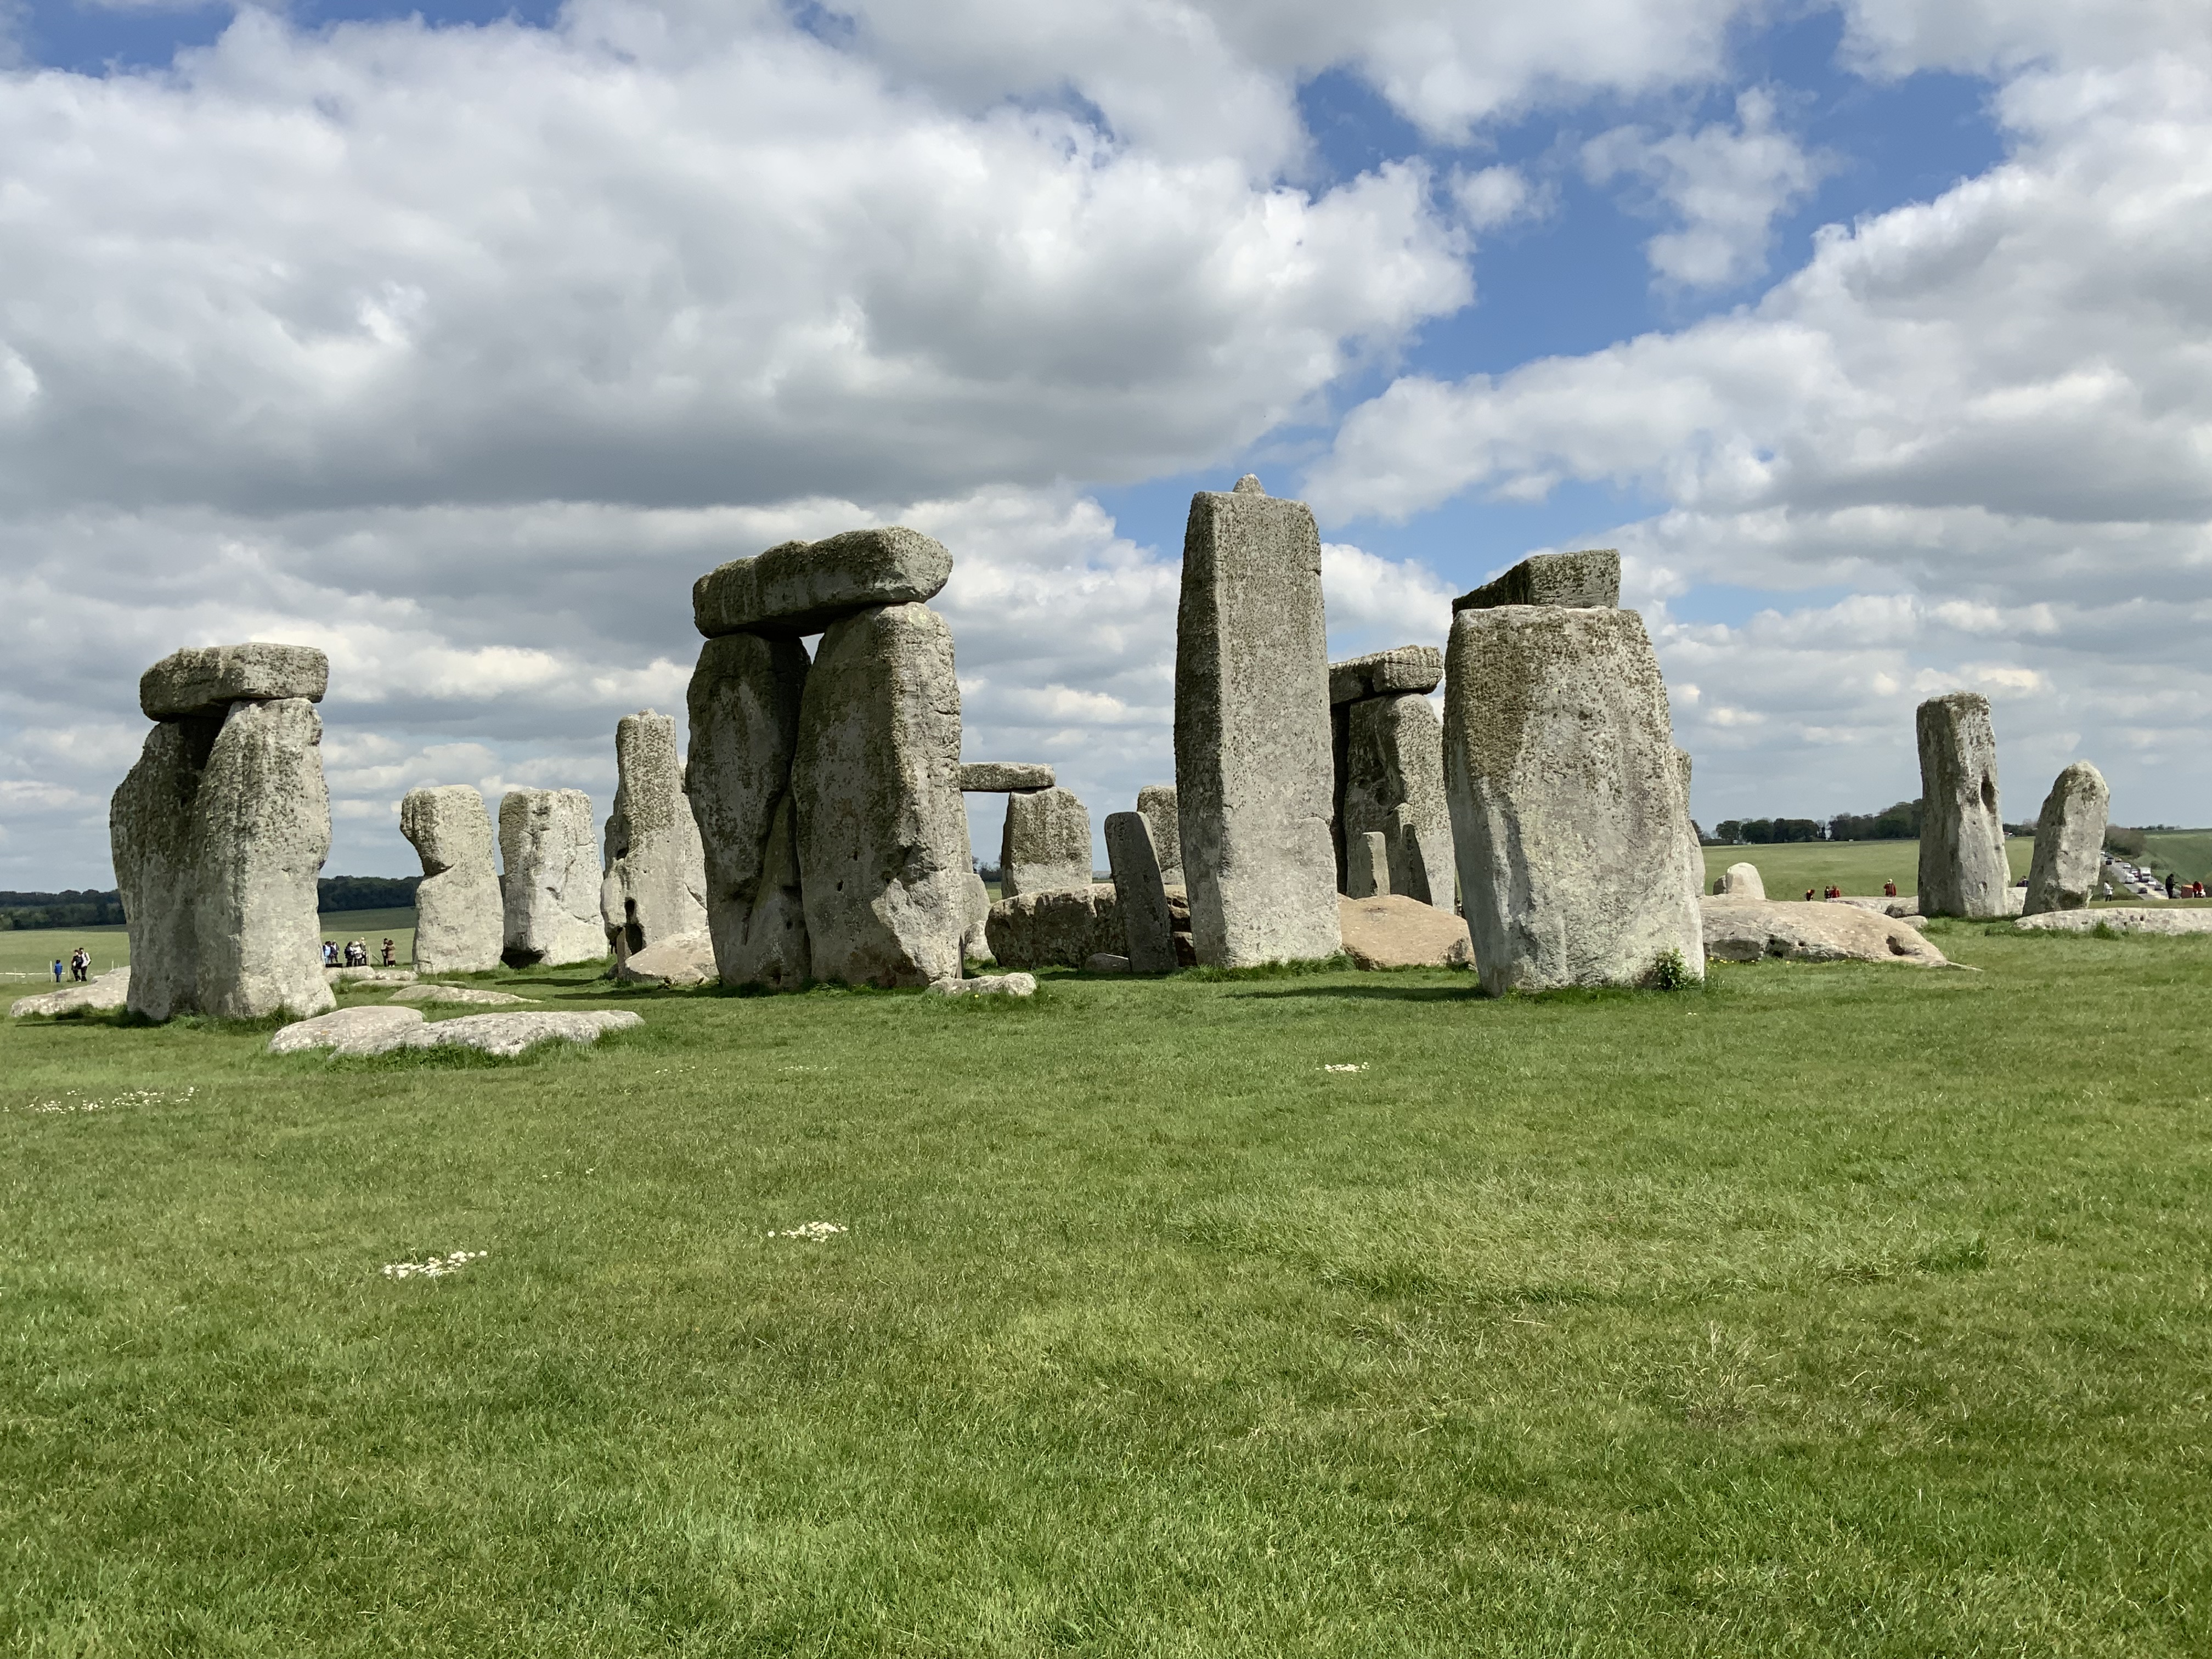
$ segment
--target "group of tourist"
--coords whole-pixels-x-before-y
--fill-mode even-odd
[[[394,939],[387,936],[382,940],[380,962],[371,963],[370,949],[366,940],[357,939],[346,942],[342,948],[337,942],[326,939],[322,945],[322,961],[325,968],[380,966],[389,968],[397,966]]]
[[[78,946],[66,960],[56,957],[51,965],[56,985],[64,983],[65,967],[68,977],[72,982],[88,982],[91,957],[85,947]]]

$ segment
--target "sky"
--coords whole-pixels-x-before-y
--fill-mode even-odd
[[[0,889],[108,887],[106,802],[144,740],[137,676],[177,647],[271,638],[324,648],[334,874],[411,874],[397,802],[417,785],[575,787],[611,805],[617,718],[684,707],[695,576],[787,538],[904,522],[946,543],[968,759],[1049,761],[1102,819],[1172,773],[1173,621],[1188,495],[1252,472],[1318,516],[1333,655],[1445,638],[1451,599],[1534,550],[1611,545],[1659,651],[1699,820],[1870,811],[1917,793],[1914,704],[1961,687],[1992,700],[2007,817],[2031,818],[2060,767],[2094,760],[2122,823],[2212,823],[2212,7],[2198,0],[1552,0],[1542,7],[1390,0],[901,0],[388,6],[368,0],[276,7],[0,0]],[[974,799],[976,849],[996,851],[998,809]]]

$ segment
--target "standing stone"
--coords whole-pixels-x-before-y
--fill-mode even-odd
[[[1498,578],[1454,599],[1453,611],[1515,605],[1538,605],[1583,608],[1610,608],[1619,605],[1620,561],[1617,550],[1586,550],[1560,553],[1535,555],[1523,560]]]
[[[1103,826],[1130,970],[1140,974],[1165,974],[1176,968],[1172,920],[1162,872],[1149,822],[1140,811],[1109,814]]]
[[[197,855],[196,805],[203,770],[222,725],[218,718],[167,720],[149,732],[139,759],[113,794],[109,814],[112,863],[125,915],[132,970],[128,1005],[132,1012],[158,1021],[198,1009]]]
[[[600,895],[601,916],[618,975],[630,955],[659,944],[707,933],[704,865],[701,838],[685,791],[672,719],[647,709],[619,720],[617,731],[617,791],[605,830],[605,870]]]
[[[599,907],[600,873],[590,798],[581,791],[565,789],[522,789],[507,792],[499,807],[499,840],[504,866],[505,960],[511,965],[563,965],[605,959],[608,951]]]
[[[996,960],[988,939],[988,923],[993,902],[989,896],[988,889],[980,875],[971,872],[967,882],[968,907],[967,918],[960,945],[963,962],[993,963]]]
[[[1392,890],[1389,864],[1389,838],[1385,831],[1369,831],[1352,837],[1348,861],[1348,896],[1357,899],[1390,896]]]
[[[1922,915],[1999,918],[2008,913],[2008,888],[2011,885],[1997,787],[1995,740],[1989,702],[1982,695],[1961,691],[1930,699],[1918,706],[1916,722],[1923,785],[1923,828],[1919,843],[1918,894]]]
[[[1735,898],[1764,902],[1766,898],[1760,873],[1755,866],[1747,862],[1740,862],[1728,866],[1715,890],[1717,895]]]
[[[1091,829],[1087,808],[1073,792],[1059,787],[1008,794],[1000,858],[1001,896],[1010,898],[1026,893],[1090,886],[1093,880]]]
[[[476,788],[456,785],[411,790],[401,802],[400,830],[421,857],[424,878],[416,889],[414,963],[418,971],[434,973],[483,971],[500,966],[504,937],[503,904],[495,866],[494,834],[483,798]]]
[[[1449,871],[1452,860],[1449,815],[1443,788],[1442,726],[1426,695],[1405,691],[1336,705],[1346,727],[1338,817],[1347,850],[1347,880],[1361,837],[1380,830],[1389,849],[1388,885],[1380,890],[1435,904],[1429,872]],[[1450,908],[1449,881],[1443,896],[1443,908]],[[1351,896],[1369,896],[1347,885]]]
[[[2045,800],[2039,817],[2024,911],[2027,915],[2078,908],[2087,905],[2100,878],[2101,854],[2109,816],[2109,789],[2099,769],[2087,762],[2076,762],[2062,769]]]
[[[959,975],[961,940],[968,922],[970,853],[960,784],[960,702],[951,631],[942,618],[918,603],[863,611],[832,624],[821,640],[802,697],[793,778],[805,915],[814,971],[820,977],[878,985],[917,985]]]
[[[688,798],[703,846],[708,923],[719,975],[725,985],[757,983],[792,989],[812,975],[798,851],[796,805],[790,775],[798,743],[800,709],[810,672],[806,650],[799,641],[738,634],[709,640],[702,648],[687,695],[690,739],[686,778]]]
[[[1546,605],[1464,610],[1455,616],[1448,656],[1444,761],[1458,870],[1481,981],[1486,992],[1645,982],[1665,952],[1675,951],[1692,975],[1704,971],[1698,884],[1684,860],[1687,813],[1663,681],[1640,617],[1633,611]]]
[[[1239,966],[1332,956],[1340,945],[1331,818],[1331,727],[1318,531],[1305,503],[1268,498],[1249,475],[1231,492],[1194,494],[1188,520],[1178,619],[1175,726],[1181,848],[1198,960],[1206,965]]]
[[[1137,795],[1137,810],[1147,821],[1164,884],[1182,887],[1185,881],[1181,848],[1179,811],[1176,786],[1158,784],[1141,787]]]

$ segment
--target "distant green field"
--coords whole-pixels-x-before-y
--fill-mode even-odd
[[[51,982],[50,963],[58,957],[64,959],[81,944],[92,953],[95,974],[129,962],[127,936],[121,926],[0,932],[0,989],[18,988],[35,980]],[[410,908],[331,913],[320,916],[321,937],[343,945],[349,939],[365,939],[374,959],[386,937],[392,937],[398,962],[411,963],[416,912]]]
[[[1747,861],[1757,866],[1770,898],[1801,897],[1807,888],[1822,890],[1832,880],[1850,896],[1879,895],[1885,879],[1894,879],[1901,895],[1917,891],[1917,840],[1856,842],[1816,842],[1704,848],[1707,888],[1731,864]],[[2008,841],[2008,855],[2014,879],[2027,876],[2033,852],[2033,838],[2014,836]]]
[[[2181,880],[2212,880],[2212,829],[2147,834],[2148,850],[2147,863],[2160,875],[2170,870]]]

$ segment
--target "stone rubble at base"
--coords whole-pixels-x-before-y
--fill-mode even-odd
[[[2212,933],[2212,908],[2112,906],[2100,908],[2049,911],[2020,918],[2013,924],[2017,930],[2093,933],[2101,927],[2118,933],[2179,936]]]

